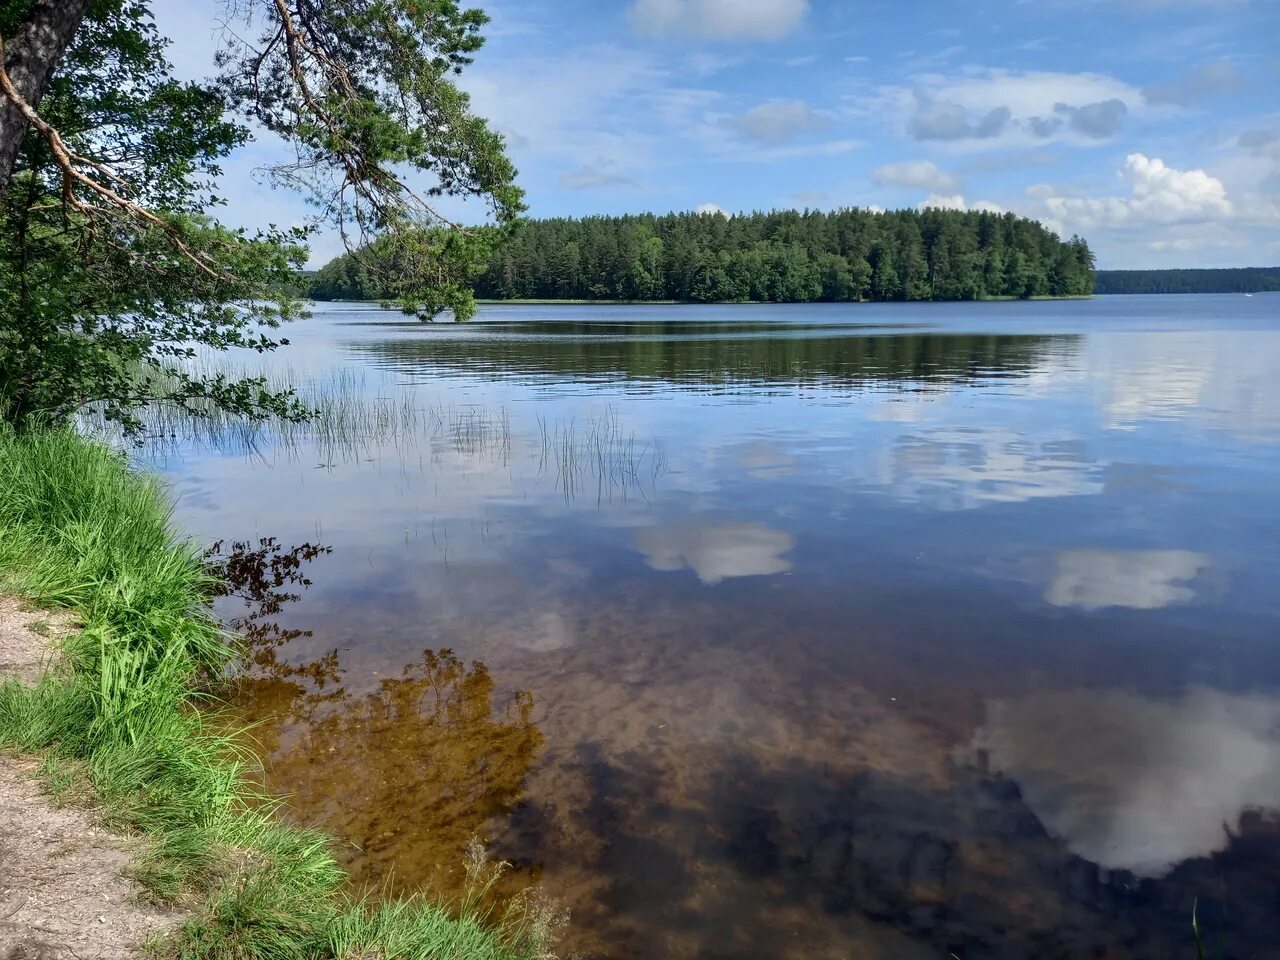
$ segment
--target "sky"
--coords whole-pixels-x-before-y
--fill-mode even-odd
[[[460,80],[478,111],[505,135],[534,217],[651,211],[946,207],[1009,210],[1088,239],[1102,268],[1280,265],[1280,0],[691,0],[479,0],[491,17],[486,45]],[[227,222],[247,226],[298,223],[308,212],[300,198],[270,188],[258,172],[281,148],[263,137],[226,163]],[[153,9],[180,76],[209,75],[223,0],[156,0]],[[341,251],[337,237],[323,232],[312,245],[315,265]]]

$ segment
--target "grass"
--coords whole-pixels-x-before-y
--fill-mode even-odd
[[[254,792],[249,775],[252,758],[237,750],[235,735],[215,734],[205,716],[218,680],[235,665],[239,652],[206,610],[214,583],[204,569],[201,551],[173,530],[168,499],[156,479],[137,473],[115,451],[68,431],[16,435],[0,426],[0,588],[44,607],[70,610],[83,626],[61,640],[63,663],[33,688],[9,681],[0,686],[0,746],[42,755],[48,786],[57,797],[92,799],[109,828],[146,835],[147,851],[132,866],[133,875],[156,900],[185,902],[193,911],[186,925],[154,948],[160,955],[185,960],[319,960],[468,958],[502,960],[548,956],[553,914],[544,906],[526,900],[492,916],[475,896],[448,906],[416,898],[379,901],[351,890],[344,872],[331,855],[329,837],[281,823],[275,802]],[[477,865],[474,876],[479,887],[492,882],[492,869]]]

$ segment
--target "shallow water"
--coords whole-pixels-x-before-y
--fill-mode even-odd
[[[191,445],[159,460],[174,478],[181,520],[201,538],[252,541],[240,560],[243,599],[223,602],[254,642],[256,665],[237,707],[258,722],[270,787],[291,796],[294,814],[351,842],[344,852],[359,879],[454,893],[472,835],[512,865],[503,894],[534,882],[573,912],[562,951],[602,957],[1193,957],[1192,904],[1213,957],[1280,957],[1280,298],[1185,297],[999,304],[703,307],[489,307],[468,327],[420,326],[369,307],[321,306],[274,361],[316,378],[353,368],[367,397],[432,414],[357,444]]]

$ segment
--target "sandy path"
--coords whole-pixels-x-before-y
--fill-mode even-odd
[[[99,828],[92,810],[54,806],[36,778],[36,765],[31,760],[0,754],[0,958],[7,960],[124,960],[180,919],[176,914],[148,907],[140,901],[141,888],[120,875],[131,858],[130,843]],[[49,642],[45,635],[66,627],[67,619],[25,610],[12,599],[0,598],[0,678],[16,677],[25,682],[35,681],[50,661]]]

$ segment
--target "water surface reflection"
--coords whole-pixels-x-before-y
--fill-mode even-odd
[[[266,584],[291,596],[245,626],[257,652],[241,706],[262,724],[269,786],[290,797],[294,815],[340,834],[359,878],[447,891],[457,882],[472,833],[513,864],[507,894],[533,881],[574,912],[564,950],[590,957],[1191,957],[1191,905],[1219,956],[1280,957],[1280,662],[1275,655],[1280,550],[1280,328],[1264,301],[1184,297],[926,309],[852,308],[499,308],[468,329],[406,327],[363,309],[332,308],[294,337],[315,369],[352,364],[370,372],[369,390],[414,405],[507,411],[502,449],[399,434],[381,438],[359,459],[330,466],[193,451],[173,465],[187,524],[211,537],[240,536]],[[603,422],[662,456],[641,483],[571,484],[548,465],[547,431]],[[317,541],[334,551],[295,554],[277,544]],[[226,616],[244,618],[244,591],[221,602]],[[589,475],[625,469],[606,455]]]

